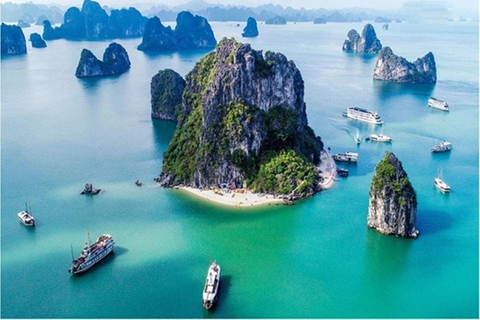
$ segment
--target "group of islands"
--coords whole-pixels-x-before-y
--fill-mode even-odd
[[[250,204],[266,203],[265,199],[290,203],[294,200],[310,196],[326,187],[326,180],[335,176],[335,164],[324,148],[324,143],[308,124],[304,94],[304,81],[296,64],[280,53],[256,51],[248,44],[225,38],[218,43],[206,18],[185,11],[178,14],[175,29],[163,25],[158,17],[147,19],[134,8],[111,11],[109,16],[96,1],[85,0],[81,9],[73,7],[66,11],[63,25],[53,28],[49,21],[44,21],[43,38],[37,34],[31,35],[32,47],[45,47],[43,39],[93,40],[143,37],[137,49],[143,51],[157,51],[195,49],[216,49],[204,56],[184,78],[173,70],[160,70],[151,80],[151,114],[153,118],[177,122],[176,129],[163,158],[162,172],[157,180],[163,187],[180,187],[198,194],[225,184],[233,190],[244,190],[230,196],[245,199],[247,195],[258,198]],[[400,161],[389,151],[376,168],[371,187],[367,225],[384,234],[415,238],[420,234],[415,227],[417,204],[415,192]],[[436,83],[436,69],[434,57],[431,52],[412,63],[394,54],[390,47],[383,47],[371,24],[366,24],[361,34],[353,29],[349,31],[342,47],[344,51],[378,55],[372,79],[393,82]],[[83,49],[75,74],[79,78],[115,75],[128,71],[131,64],[127,52],[120,44],[113,42],[106,49],[102,60],[97,59],[90,50]],[[1,23],[2,55],[26,54],[26,40],[20,27]],[[258,37],[257,21],[250,17],[241,36]],[[283,23],[276,18],[271,23]]]

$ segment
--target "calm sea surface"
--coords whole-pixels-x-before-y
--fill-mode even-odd
[[[211,23],[218,41],[225,36],[252,43],[255,49],[279,51],[294,61],[303,74],[309,124],[333,152],[359,151],[359,165],[350,166],[351,177],[339,180],[333,189],[287,207],[279,206],[240,210],[214,205],[178,191],[158,188],[152,180],[161,170],[162,156],[176,128],[173,123],[150,120],[150,80],[160,69],[172,68],[184,76],[207,51],[194,51],[148,54],[135,50],[141,39],[118,40],[127,50],[133,65],[127,74],[103,79],[81,80],[73,76],[82,48],[89,48],[100,58],[109,42],[49,41],[47,49],[28,48],[28,55],[1,59],[1,317],[89,318],[240,317],[390,318],[395,317],[479,317],[478,282],[478,124],[478,23],[392,23],[388,32],[375,25],[381,44],[391,46],[394,52],[412,61],[432,50],[438,65],[437,85],[404,85],[373,82],[372,76],[376,58],[341,52],[342,44],[350,28],[363,29],[364,22],[317,25],[302,23],[274,26],[259,25],[260,37],[241,40],[241,28],[234,23]],[[375,166],[386,151],[392,151],[401,159],[419,198],[417,226],[421,233],[417,241],[383,236],[367,228],[368,193]],[[116,252],[83,276],[70,276],[71,245],[78,256],[89,229],[93,239],[106,232],[116,239]],[[221,296],[214,313],[202,310],[201,294],[210,259],[216,259],[223,268]],[[386,124],[382,127],[373,127],[345,119],[340,114],[352,104],[378,111]],[[357,131],[364,137],[375,131],[394,136],[393,145],[363,142],[358,149],[353,139]],[[35,229],[24,228],[15,216],[28,201],[38,222]],[[432,182],[439,167],[443,167],[444,177],[453,189],[450,195],[437,192]],[[432,155],[430,149],[437,138],[453,142],[452,153]],[[448,101],[452,112],[448,113],[426,107],[430,95]],[[78,195],[87,181],[106,191],[95,197]],[[42,29],[35,27],[23,30],[27,36]],[[137,178],[145,183],[140,189],[133,184]]]

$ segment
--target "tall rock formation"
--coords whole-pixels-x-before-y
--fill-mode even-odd
[[[320,161],[320,153],[324,144],[308,125],[304,95],[304,83],[301,75],[295,64],[280,53],[255,51],[247,44],[238,43],[233,39],[223,39],[217,46],[216,51],[205,56],[186,77],[186,86],[183,94],[182,111],[179,115],[177,127],[173,138],[164,156],[163,171],[160,178],[162,185],[169,186],[183,184],[201,188],[223,183],[242,185],[246,183],[248,187],[259,191],[302,196],[311,194],[318,190],[318,173],[315,167]]]
[[[286,19],[280,16],[275,16],[275,17],[268,19],[265,22],[265,24],[270,25],[283,25],[287,24],[287,23]]]
[[[64,21],[52,37],[51,25],[44,25],[44,39],[48,40],[53,39],[63,38],[71,40],[95,40],[138,37],[142,36],[145,30],[145,25],[148,19],[142,16],[140,12],[131,6],[129,9],[112,10],[109,16],[99,3],[91,0],[84,0],[82,8],[71,7],[65,12]]]
[[[151,116],[154,118],[173,121],[177,121],[177,116],[182,110],[182,96],[185,86],[185,80],[176,72],[170,69],[164,69],[166,70],[161,70],[152,78],[151,85]]]
[[[347,38],[344,43],[342,49],[345,51],[351,51],[363,53],[368,53],[375,54],[379,52],[382,47],[380,40],[377,37],[374,28],[371,24],[366,24],[362,32],[361,37],[355,29],[350,30],[347,35]]]
[[[369,227],[375,229],[382,234],[393,235],[400,237],[407,237],[415,238],[419,235],[419,231],[415,227],[417,208],[417,200],[415,192],[401,163],[392,152],[387,152],[381,162],[377,165],[369,193],[370,197],[367,223]]]
[[[198,16],[194,16],[189,12],[185,11],[179,13],[176,20],[177,23],[174,31],[169,27],[164,27],[158,17],[153,17],[147,22],[142,42],[137,48],[142,51],[157,51],[172,50],[195,49],[203,49],[214,48],[217,43],[210,25],[205,18]]]
[[[242,36],[245,37],[254,37],[258,36],[259,33],[258,32],[257,23],[255,19],[251,17],[249,17],[247,21],[247,25],[246,26],[243,30]]]
[[[120,45],[116,43],[111,43],[104,52],[103,61],[98,60],[93,53],[87,49],[83,49],[81,55],[76,71],[75,75],[80,78],[89,77],[96,77],[120,74],[126,72],[130,67],[130,61],[126,50]]]
[[[26,40],[22,30],[19,26],[13,25],[7,25],[3,23],[1,25],[1,55],[17,55],[26,54],[27,52],[26,44]]]
[[[373,79],[393,82],[414,83],[425,84],[436,83],[437,78],[436,71],[436,65],[433,53],[431,52],[427,53],[424,57],[418,59],[412,63],[406,60],[405,58],[395,55],[389,47],[384,47],[379,53],[375,68],[374,70]]]
[[[43,48],[47,47],[46,43],[38,33],[32,33],[30,36],[29,40],[31,41],[32,45],[32,47],[37,48]]]
[[[46,21],[43,21],[44,28],[43,33],[43,39],[46,40],[55,40],[63,38],[63,31],[61,28],[57,27],[53,28],[49,20],[44,20]]]

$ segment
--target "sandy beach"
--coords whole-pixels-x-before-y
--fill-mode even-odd
[[[249,207],[261,205],[272,204],[279,204],[283,203],[283,200],[279,198],[275,198],[271,195],[265,195],[261,196],[250,191],[242,189],[240,189],[237,191],[231,191],[227,193],[217,189],[220,192],[216,193],[214,190],[203,190],[195,188],[189,187],[178,187],[179,190],[183,190],[205,199],[211,201],[221,204],[237,207]]]

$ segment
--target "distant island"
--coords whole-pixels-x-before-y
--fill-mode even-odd
[[[46,43],[38,33],[32,33],[30,36],[29,40],[31,41],[32,45],[32,47],[37,48],[43,48],[47,47]]]
[[[127,52],[121,45],[114,42],[109,45],[105,51],[103,57],[103,61],[98,60],[93,53],[86,49],[82,50],[80,59],[76,71],[75,75],[79,78],[108,76],[120,74],[126,72],[130,67],[130,61]]]
[[[19,19],[17,23],[17,25],[21,28],[27,28],[31,27],[31,25],[23,20],[21,19]]]
[[[437,80],[436,67],[434,56],[432,52],[427,53],[424,57],[418,59],[412,63],[401,57],[394,54],[390,47],[384,47],[379,53],[375,68],[374,70],[373,79],[378,80],[393,82],[413,83],[426,84],[436,83]]]
[[[130,38],[141,37],[144,32],[146,23],[148,19],[142,16],[140,12],[134,8],[115,10],[112,9],[109,16],[99,3],[91,0],[84,0],[81,10],[76,7],[70,7],[65,13],[64,22],[60,27],[52,28],[51,23],[47,20],[43,21],[44,27],[43,38],[46,40],[51,40],[63,38],[70,40],[96,40],[122,38]]]
[[[163,25],[158,17],[154,17],[148,20],[142,42],[137,48],[138,50],[145,51],[183,50],[186,49],[203,49],[214,48],[217,43],[210,25],[206,19],[202,17],[193,15],[189,12],[185,11],[179,13],[177,17],[175,30]]]
[[[369,193],[370,198],[367,222],[368,226],[383,234],[409,238],[418,238],[419,232],[415,226],[417,210],[417,201],[416,194],[401,163],[393,153],[387,152],[381,162],[377,165]]]
[[[321,189],[318,167],[320,163],[323,144],[321,140],[308,125],[304,99],[304,81],[293,61],[289,61],[283,54],[267,51],[264,56],[261,51],[253,50],[249,44],[238,43],[233,39],[222,39],[215,51],[205,56],[186,77],[186,85],[183,93],[182,106],[178,113],[178,124],[173,137],[164,155],[163,170],[158,180],[163,186],[170,187],[179,185],[203,189],[225,184],[237,188],[245,187],[258,192],[277,194],[293,199],[313,194]]]
[[[3,23],[1,25],[1,55],[19,55],[26,54],[27,52],[26,44],[26,40],[22,30],[19,26],[13,25],[7,25]]]
[[[370,24],[366,24],[363,29],[361,37],[355,29],[351,29],[347,34],[347,38],[344,42],[342,49],[345,51],[350,51],[362,53],[369,53],[374,54],[378,53],[381,49],[382,45],[380,41],[377,37],[374,27]]]
[[[287,23],[286,19],[280,16],[275,16],[275,17],[268,19],[265,22],[265,24],[270,25],[283,25],[287,24]]]
[[[242,36],[245,37],[255,37],[259,34],[257,26],[257,22],[254,18],[250,17],[249,17],[247,21],[247,25],[246,26],[243,30]]]
[[[7,2],[0,4],[0,8],[2,19],[2,21],[16,21],[21,20],[31,25],[32,24],[42,25],[44,20],[48,20],[54,23],[59,23],[63,22],[63,11],[61,6],[38,4],[34,3],[30,1],[25,1],[22,3],[17,3]],[[40,23],[37,22],[40,20]]]

